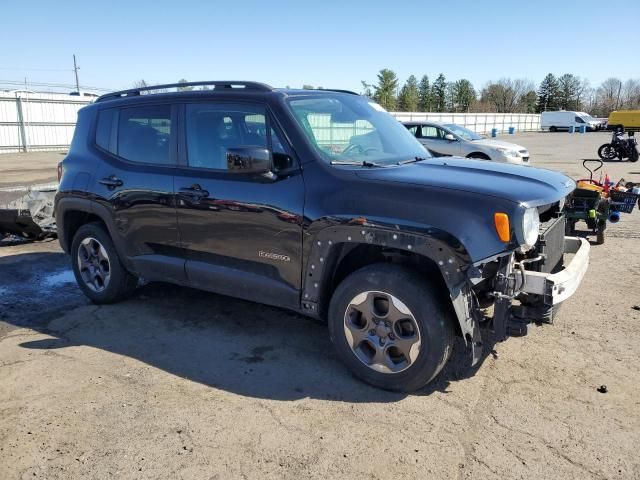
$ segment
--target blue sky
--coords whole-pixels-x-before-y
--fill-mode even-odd
[[[241,79],[262,81],[277,86],[311,84],[317,86],[361,90],[360,80],[375,81],[377,71],[385,67],[393,69],[403,82],[410,74],[435,76],[442,71],[449,80],[468,78],[477,88],[500,77],[527,78],[538,84],[546,73],[570,73],[589,78],[594,87],[607,77],[640,78],[640,66],[637,49],[627,52],[625,45],[638,45],[636,22],[640,19],[640,0],[615,4],[592,0],[578,2],[510,0],[476,1],[314,1],[171,1],[27,1],[0,0],[0,11],[3,19],[0,31],[0,80],[23,80],[73,84],[72,53],[78,56],[80,84],[115,89],[126,88],[139,78],[154,83],[172,82],[184,77],[190,80],[217,79]],[[636,19],[625,26],[625,19]]]

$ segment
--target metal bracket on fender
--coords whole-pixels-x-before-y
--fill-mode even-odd
[[[480,360],[482,352],[482,342],[480,332],[480,311],[473,307],[471,289],[466,270],[471,264],[465,249],[452,238],[447,238],[445,233],[434,229],[419,233],[414,233],[367,225],[356,226],[352,225],[335,225],[320,230],[313,238],[304,271],[303,287],[301,303],[302,309],[311,314],[318,314],[319,306],[323,300],[320,296],[322,282],[325,281],[324,274],[328,262],[331,258],[331,250],[340,244],[346,243],[375,245],[392,248],[424,256],[436,263],[441,273],[449,292],[465,344],[471,347],[473,366]]]

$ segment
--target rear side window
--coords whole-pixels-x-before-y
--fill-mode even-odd
[[[123,158],[135,162],[167,165],[171,163],[170,142],[172,125],[171,120],[171,105],[153,105],[128,108],[121,109],[119,114],[117,144],[117,155]]]

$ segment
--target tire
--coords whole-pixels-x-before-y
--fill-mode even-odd
[[[468,155],[467,154],[467,158],[477,159],[484,160],[490,160],[490,157],[483,153],[479,152],[474,152]]]
[[[605,243],[605,236],[606,222],[604,221],[600,221],[597,226],[596,237],[596,243],[597,245],[601,245]]]
[[[598,150],[598,155],[601,159],[606,160],[610,160],[615,159],[615,158],[618,154],[614,146],[608,143],[600,146]]]
[[[329,328],[330,336],[340,358],[356,377],[376,387],[387,390],[409,392],[419,389],[435,378],[449,359],[453,348],[455,330],[452,316],[439,294],[439,289],[415,272],[402,266],[385,263],[378,263],[363,268],[352,273],[340,283],[332,297],[329,310]],[[377,364],[376,358],[383,362]]]
[[[557,132],[557,127],[553,126],[552,125],[549,129],[550,132]]]
[[[575,229],[576,224],[576,220],[574,219],[567,219],[565,226],[565,235],[568,236],[572,236],[572,237],[576,235],[576,227]]]
[[[632,148],[631,151],[629,158],[629,161],[632,162],[637,162],[640,156],[640,154],[637,149],[638,148]]]
[[[137,284],[137,278],[128,272],[122,264],[111,238],[100,223],[96,222],[80,226],[73,239],[71,249],[72,268],[78,285],[85,295],[93,302],[99,304],[115,303],[127,297],[134,291]]]

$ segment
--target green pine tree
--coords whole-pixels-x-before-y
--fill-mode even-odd
[[[433,84],[432,89],[433,104],[436,112],[443,112],[446,110],[447,92],[447,85],[446,81],[445,76],[441,73],[437,78]]]
[[[418,110],[422,112],[427,112],[431,111],[432,105],[432,94],[428,77],[427,75],[424,75],[421,80],[418,88],[419,92],[419,103]]]
[[[559,88],[557,79],[553,74],[549,73],[540,84],[538,91],[537,105],[536,109],[538,113],[550,110],[556,110],[558,107],[558,93]]]
[[[460,112],[468,112],[470,108],[476,100],[476,93],[474,88],[470,81],[466,79],[462,79],[455,82],[452,86],[452,101],[453,111]]]
[[[417,79],[413,74],[407,80],[400,92],[398,99],[398,104],[400,111],[410,112],[414,112],[418,111],[419,103],[419,91]]]
[[[398,85],[398,80],[396,75],[391,69],[381,69],[377,76],[379,82],[374,87],[374,100],[384,108],[389,111],[395,110],[397,102],[397,97],[396,97]]]

